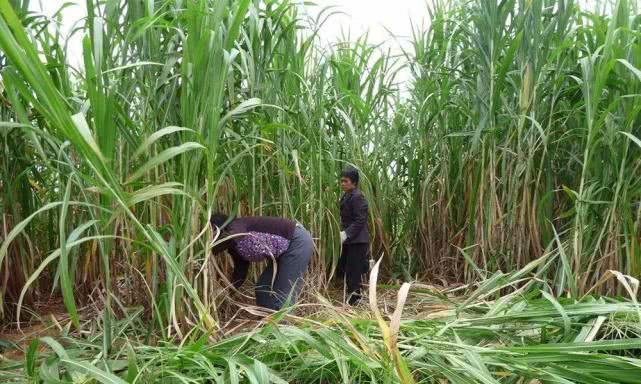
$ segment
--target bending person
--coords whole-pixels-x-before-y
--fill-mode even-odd
[[[214,229],[219,228],[221,232],[220,238],[231,237],[214,247],[214,252],[219,253],[225,250],[232,256],[234,264],[232,283],[237,288],[241,287],[246,278],[250,262],[260,262],[268,259],[267,265],[255,285],[256,305],[275,310],[279,310],[287,303],[294,304],[302,287],[303,276],[307,268],[313,252],[313,241],[311,235],[301,224],[284,218],[256,216],[230,219],[226,214],[216,213],[211,218],[211,224]],[[274,262],[276,262],[276,273],[274,277]]]

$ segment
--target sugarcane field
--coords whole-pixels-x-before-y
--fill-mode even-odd
[[[0,0],[0,383],[331,384],[548,384],[641,383],[641,1],[627,0]]]

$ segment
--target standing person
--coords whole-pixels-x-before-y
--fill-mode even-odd
[[[257,216],[231,219],[223,213],[216,213],[210,219],[212,227],[221,231],[219,238],[231,237],[215,246],[213,252],[219,253],[225,250],[232,256],[234,263],[234,270],[232,276],[232,282],[235,288],[240,288],[246,279],[249,263],[269,260],[267,265],[255,285],[256,305],[275,310],[281,309],[285,303],[294,304],[302,287],[303,276],[307,268],[313,252],[313,241],[309,232],[300,224],[294,221],[282,218]]]
[[[341,188],[344,193],[340,200],[341,234],[342,251],[338,266],[339,275],[344,275],[347,287],[348,303],[353,306],[361,300],[362,276],[367,273],[368,267],[369,236],[368,227],[368,202],[358,187],[359,183],[359,174],[356,169],[349,167],[342,171],[340,180]]]

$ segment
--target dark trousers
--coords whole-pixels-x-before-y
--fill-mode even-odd
[[[342,247],[342,253],[338,265],[338,272],[339,276],[344,277],[346,282],[348,303],[353,305],[359,302],[361,298],[362,281],[363,277],[368,271],[368,256],[369,244],[364,243],[358,244],[344,244]]]
[[[313,241],[311,236],[308,231],[298,224],[288,248],[283,254],[279,256],[276,262],[276,275],[272,286],[274,267],[273,261],[269,261],[267,266],[260,276],[255,286],[256,305],[275,310],[280,310],[285,303],[294,304],[302,287],[303,280],[303,276],[307,268],[313,252]]]

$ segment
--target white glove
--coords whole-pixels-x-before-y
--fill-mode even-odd
[[[343,244],[347,238],[347,236],[345,231],[341,231],[340,234],[341,244]]]

